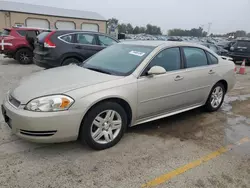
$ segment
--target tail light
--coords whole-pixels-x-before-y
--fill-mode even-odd
[[[44,47],[49,48],[54,48],[57,46],[51,41],[50,37],[51,39],[51,36],[56,32],[54,31],[50,32],[46,37],[44,43]]]
[[[9,47],[13,46],[12,41],[14,38],[15,37],[10,36],[12,37],[1,37],[0,40],[0,50],[5,50],[9,49]]]

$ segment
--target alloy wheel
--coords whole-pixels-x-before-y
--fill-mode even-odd
[[[102,144],[106,144],[112,142],[119,134],[121,130],[122,126],[122,119],[119,113],[113,110],[106,110],[97,115],[92,123],[91,128],[91,136],[96,143]]]
[[[210,103],[211,101],[211,105],[213,108],[217,108],[221,103],[223,98],[223,90],[220,86],[216,86],[218,87],[215,87],[212,93]]]
[[[30,59],[29,55],[25,52],[22,52],[20,55],[20,61],[25,62],[23,63],[28,63]]]

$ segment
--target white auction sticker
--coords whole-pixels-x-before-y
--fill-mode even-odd
[[[129,54],[130,54],[142,57],[144,54],[145,56],[145,53],[136,51],[130,51]]]

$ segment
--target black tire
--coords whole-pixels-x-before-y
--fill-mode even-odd
[[[205,109],[209,112],[213,112],[218,110],[220,108],[224,101],[225,93],[226,93],[224,85],[220,82],[216,83],[218,84],[215,84],[210,93],[206,103],[205,105]],[[215,107],[211,104],[212,102],[212,98],[213,100],[212,96],[215,89],[215,88],[219,88],[217,87],[221,88],[222,92],[223,92],[222,97],[222,99],[220,103],[217,107]]]
[[[67,58],[69,59],[65,59],[62,63],[62,66],[65,66],[71,64],[79,64],[80,62],[78,59],[74,58]]]
[[[81,142],[86,144],[93,149],[98,150],[103,150],[111,147],[117,144],[121,139],[124,134],[125,131],[127,126],[127,115],[123,107],[121,107],[118,103],[112,102],[103,102],[93,107],[86,115],[81,125],[80,133],[79,137]],[[122,121],[122,125],[120,131],[116,137],[110,142],[105,144],[101,144],[97,142],[92,138],[91,134],[92,124],[95,119],[98,115],[107,110],[112,110],[116,112],[120,115]]]
[[[24,49],[20,49],[16,52],[15,57],[15,59],[21,64],[31,64],[33,61],[33,53],[30,49],[26,48],[22,48]]]

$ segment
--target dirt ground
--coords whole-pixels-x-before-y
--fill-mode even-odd
[[[247,75],[237,75],[237,83],[233,91],[227,94],[223,107],[216,113],[205,113],[202,108],[157,121],[130,128],[119,144],[112,148],[104,151],[94,151],[76,142],[57,144],[35,144],[24,141],[11,134],[10,130],[4,122],[0,115],[0,188],[12,188],[16,187],[27,188],[86,188],[98,187],[107,188],[134,188],[139,187],[152,180],[211,153],[223,147],[233,144],[246,137],[250,137],[250,67],[247,67]],[[229,151],[222,154],[183,173],[179,174],[155,186],[166,188],[188,187],[193,188],[209,187],[228,188],[250,188],[250,141],[242,144],[237,144]],[[16,61],[0,57],[0,102],[10,88],[15,87],[22,78],[41,69],[34,65],[20,65]]]

